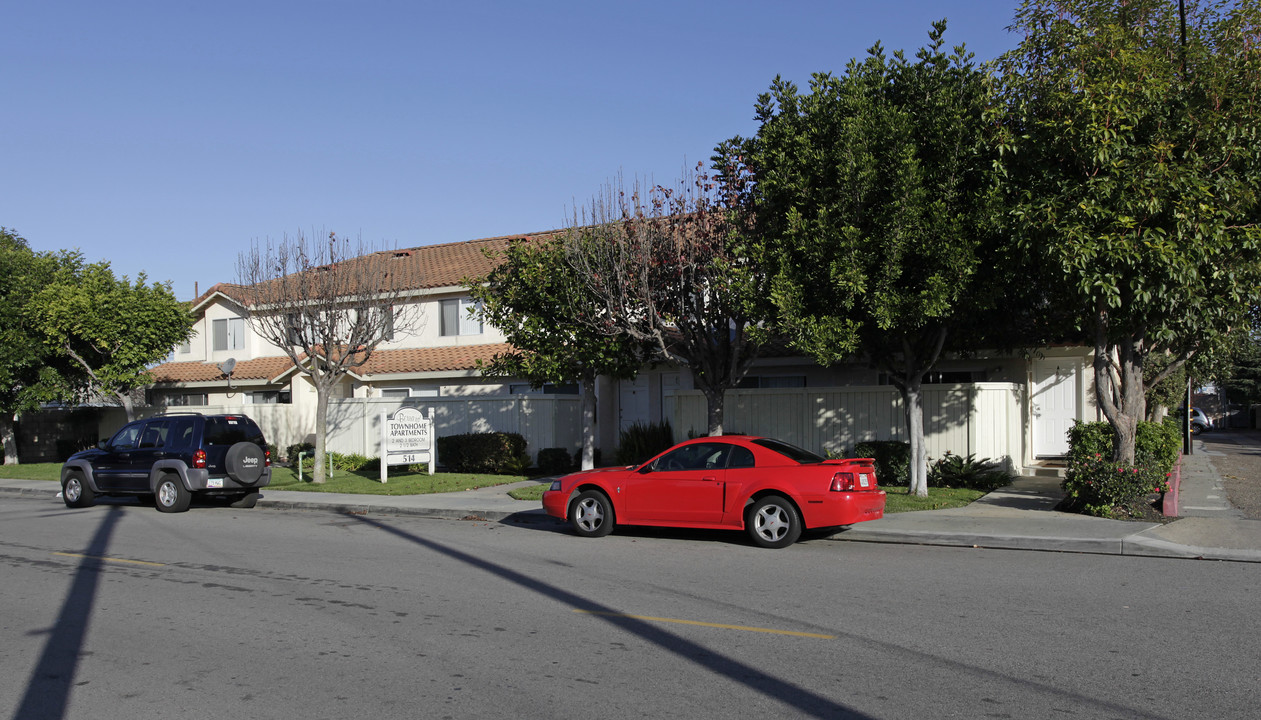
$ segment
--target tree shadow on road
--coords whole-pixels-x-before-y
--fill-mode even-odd
[[[709,648],[667,631],[647,621],[624,615],[614,608],[596,602],[476,556],[448,547],[369,517],[348,515],[359,521],[428,549],[482,570],[529,590],[552,598],[592,617],[630,633],[667,651],[789,706],[805,716],[841,720],[863,720],[871,717],[840,704],[809,689],[775,677],[757,667],[717,653]]]
[[[26,685],[26,689],[14,715],[14,720],[59,720],[65,717],[72,689],[94,606],[104,558],[112,536],[124,510],[116,505],[109,508],[90,542],[79,557],[79,563],[57,619],[50,628],[34,632],[47,634],[45,645]]]

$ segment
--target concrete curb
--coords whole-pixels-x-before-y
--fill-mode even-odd
[[[850,529],[827,538],[839,542],[861,542],[895,544],[912,544],[951,547],[1093,554],[1174,559],[1194,559],[1238,562],[1261,563],[1261,550],[1186,545],[1158,538],[1148,537],[1143,534],[1161,526],[1147,526],[1130,535],[1116,538],[1075,538],[1040,535],[1023,536],[979,533],[967,535],[936,531]]]
[[[405,507],[376,503],[312,502],[289,500],[267,500],[265,494],[256,507],[266,509],[291,510],[338,513],[421,517],[445,519],[494,521],[499,522],[507,521],[520,523],[539,522],[550,519],[541,508],[516,511],[462,508]]]
[[[932,545],[936,546],[1074,553],[1124,555],[1124,540],[1112,538],[1073,538],[1053,536],[1024,536],[977,534],[966,535],[943,532],[906,530],[896,531],[849,530],[831,537],[836,541]]]

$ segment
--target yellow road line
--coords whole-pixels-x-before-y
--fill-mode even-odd
[[[679,624],[735,630],[822,639],[835,639],[836,636],[823,634],[789,631],[755,627],[706,622],[678,619],[605,612],[592,611],[577,609],[573,611],[577,613],[611,617],[620,617],[648,621]]]
[[[87,555],[74,553],[54,552],[53,554],[58,556],[87,559],[93,559],[102,561],[150,566],[165,566],[164,563],[151,562],[135,560]]]

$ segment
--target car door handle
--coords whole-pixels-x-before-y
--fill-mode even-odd
[[[712,482],[716,480],[716,477],[710,476],[706,477],[702,477],[702,481]]]

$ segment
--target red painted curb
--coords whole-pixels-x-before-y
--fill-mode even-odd
[[[1169,479],[1170,491],[1163,494],[1161,513],[1167,517],[1177,517],[1179,512],[1180,481],[1182,462],[1182,455],[1179,455],[1178,460]]]

